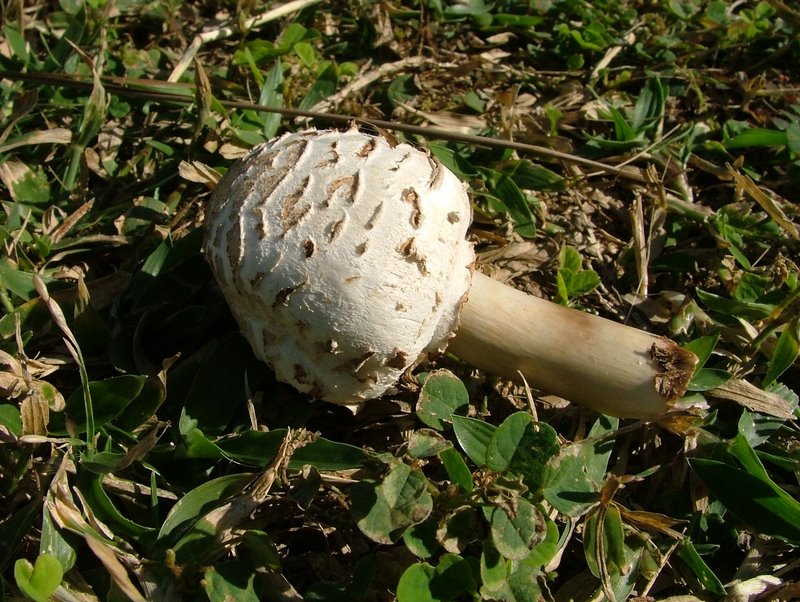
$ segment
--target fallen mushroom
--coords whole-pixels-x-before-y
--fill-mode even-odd
[[[528,295],[473,271],[474,252],[465,238],[472,211],[463,183],[434,157],[409,145],[352,129],[343,132],[311,130],[288,134],[253,149],[224,176],[212,196],[206,219],[205,252],[224,296],[255,354],[273,368],[278,379],[313,397],[356,406],[393,388],[406,370],[447,347],[462,360],[495,375],[518,379],[520,374],[536,388],[611,415],[652,419],[665,413],[685,391],[697,358],[670,340]]]

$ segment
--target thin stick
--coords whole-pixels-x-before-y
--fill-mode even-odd
[[[168,82],[177,82],[186,70],[192,63],[196,55],[205,43],[226,39],[231,37],[243,30],[248,31],[302,9],[320,2],[322,0],[294,0],[267,12],[247,19],[241,29],[231,26],[227,26],[201,33],[195,36],[168,78]]]
[[[508,140],[461,133],[441,128],[376,119],[366,119],[351,115],[332,113],[323,113],[292,108],[266,106],[247,101],[218,99],[221,105],[228,108],[277,113],[290,118],[298,117],[344,124],[355,122],[385,130],[398,131],[428,139],[439,139],[492,148],[504,148],[579,165],[603,173],[644,183],[646,178],[640,169],[629,167],[619,167],[545,147]],[[194,102],[193,94],[194,86],[190,84],[144,79],[129,80],[111,77],[103,79],[105,90],[116,95],[143,98],[150,101],[174,102],[184,105]],[[91,89],[91,82],[68,76],[50,73],[20,73],[0,72],[0,78],[84,89]],[[153,89],[158,87],[176,90],[173,92],[158,92]]]

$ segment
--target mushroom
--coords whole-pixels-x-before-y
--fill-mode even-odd
[[[392,389],[406,372],[431,355],[448,349],[461,359],[491,374],[519,380],[520,373],[535,388],[614,416],[652,419],[663,415],[685,391],[697,358],[665,338],[530,296],[474,271],[474,251],[465,237],[472,217],[466,189],[454,174],[428,153],[384,135],[370,135],[353,128],[347,131],[311,130],[288,134],[254,148],[224,176],[213,193],[206,216],[205,253],[232,312],[255,354],[273,368],[278,379],[313,397],[355,407]]]

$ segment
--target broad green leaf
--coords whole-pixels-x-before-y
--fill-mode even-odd
[[[182,410],[179,422],[180,433],[186,434],[196,427],[208,435],[224,434],[229,423],[234,414],[245,402],[245,391],[244,386],[246,374],[255,374],[264,369],[257,364],[248,345],[240,335],[236,334],[223,339],[206,361],[195,377]]]
[[[158,542],[166,546],[173,543],[196,522],[210,511],[224,504],[231,497],[241,492],[244,486],[253,478],[253,474],[231,474],[208,481],[191,490],[178,500],[168,514],[162,525],[158,535]]]
[[[787,136],[785,132],[777,130],[771,130],[760,128],[751,128],[740,133],[723,143],[727,149],[734,149],[769,146],[785,146],[787,143]]]
[[[667,91],[664,87],[659,78],[655,77],[648,80],[647,84],[643,88],[640,93],[635,104],[631,117],[631,126],[635,132],[641,132],[649,129],[658,123],[663,118],[665,102],[667,98]]]
[[[506,472],[522,476],[523,481],[530,491],[535,492],[542,486],[544,467],[551,457],[558,453],[559,448],[556,431],[547,424],[533,421],[533,417],[528,412],[517,412],[505,419],[492,436],[487,449],[486,460],[487,467],[498,472]]]
[[[739,468],[717,461],[697,458],[689,460],[690,466],[714,495],[735,517],[759,533],[772,536],[796,545],[800,545],[800,503],[772,482],[759,477]]]
[[[594,424],[586,440],[564,446],[560,450],[558,455],[552,458],[548,463],[543,492],[544,498],[559,511],[571,517],[578,517],[584,514],[597,503],[604,482],[608,463],[614,444],[614,438],[606,435],[617,429],[618,419],[602,416]]]
[[[698,359],[698,362],[695,369],[695,372],[699,371],[703,367],[713,351],[719,339],[719,333],[699,337],[689,342],[683,346],[686,350],[690,351],[696,355]]]
[[[522,560],[528,557],[533,546],[537,545],[546,538],[547,528],[545,519],[538,508],[523,498],[519,498],[515,501],[516,505],[515,512],[513,516],[505,509],[497,506],[484,507],[484,514],[489,524],[493,544],[500,554],[511,560]]]
[[[9,404],[2,404],[0,407],[0,426],[6,428],[9,432],[18,437],[22,434],[22,420],[19,408],[15,405]]]
[[[260,598],[254,589],[255,574],[252,568],[246,563],[240,560],[231,560],[206,568],[203,581],[205,592],[211,602],[229,602],[233,600],[237,602],[259,602]]]
[[[471,544],[480,538],[480,525],[477,510],[472,506],[466,505],[458,508],[449,513],[437,530],[437,539],[448,552],[460,554]]]
[[[486,176],[486,182],[489,195],[507,209],[515,223],[515,230],[521,237],[533,237],[536,233],[536,219],[532,211],[530,199],[519,188],[512,178],[502,173],[484,168],[483,171]]]
[[[727,382],[732,378],[732,374],[725,370],[709,368],[701,368],[695,372],[686,390],[698,392],[699,391],[706,391],[720,386]]]
[[[496,549],[489,539],[483,540],[482,552],[480,560],[480,572],[482,583],[485,589],[491,592],[496,592],[502,589],[506,583],[508,572],[508,562]]]
[[[30,532],[42,510],[42,500],[35,498],[25,505],[19,508],[0,522],[0,569],[4,570],[12,560],[18,557],[16,554],[17,548],[25,535]]]
[[[603,578],[602,566],[612,570],[614,574],[622,574],[619,562],[621,554],[623,534],[619,511],[613,506],[609,506],[605,509],[596,509],[587,515],[584,524],[584,535],[583,539],[585,559],[588,567],[594,576],[599,579]],[[608,572],[606,576],[613,573]]]
[[[277,57],[273,66],[268,73],[261,88],[259,100],[260,104],[272,107],[282,107],[284,103],[282,91],[283,81],[283,70],[282,63],[279,57]],[[266,139],[272,138],[277,134],[282,118],[280,114],[271,112],[262,114],[263,125],[262,128],[262,133]]]
[[[351,488],[352,511],[362,532],[374,541],[387,544],[397,542],[405,529],[424,520],[432,512],[433,500],[428,489],[429,483],[421,471],[404,464],[396,464],[379,485],[363,481]]]
[[[431,429],[424,428],[414,431],[411,435],[408,442],[408,454],[414,458],[420,459],[434,456],[447,449],[452,448],[453,444],[436,431]]]
[[[446,167],[455,173],[460,179],[465,180],[476,178],[480,175],[476,167],[467,160],[462,152],[436,142],[431,142],[428,147],[432,154]]]
[[[51,514],[46,508],[42,513],[42,518],[41,537],[39,545],[39,554],[49,554],[57,559],[65,573],[71,569],[75,564],[77,560],[77,551],[64,536],[54,523]],[[47,503],[53,503],[54,494],[52,488],[47,491]]]
[[[7,258],[0,258],[0,288],[7,290],[25,300],[29,300],[34,299],[37,295],[33,282],[33,274],[19,269]],[[45,282],[49,287],[50,281],[45,278]]]
[[[331,62],[322,67],[322,68],[310,90],[303,100],[300,103],[299,108],[303,110],[311,109],[314,105],[336,92],[339,79],[338,70],[335,63]]]
[[[469,562],[460,556],[453,554],[443,554],[436,568],[425,562],[412,565],[402,574],[397,586],[397,602],[414,602],[445,601],[454,600],[465,594],[474,593],[477,589],[477,584]]]
[[[540,190],[555,191],[563,189],[564,185],[564,179],[556,173],[542,166],[535,164],[528,160],[524,159],[507,163],[503,168],[504,173],[512,177],[514,181],[521,189],[528,190]]]
[[[775,309],[774,305],[761,303],[749,302],[741,302],[726,298],[720,296],[703,290],[698,288],[695,292],[702,303],[712,310],[730,316],[734,316],[750,320],[757,320],[767,318]]]
[[[785,327],[779,338],[772,356],[769,363],[762,387],[766,388],[778,379],[783,373],[786,370],[794,364],[800,356],[800,320],[796,317],[785,326]]]
[[[114,527],[115,532],[122,536],[127,536],[134,540],[148,544],[152,542],[156,536],[156,529],[137,523],[126,516],[116,507],[102,485],[102,477],[95,475],[88,475],[85,479],[84,493],[93,511],[105,522]]]
[[[362,467],[370,458],[363,449],[350,445],[336,442],[320,437],[296,450],[290,459],[288,467],[293,470],[301,469],[305,465],[311,465],[322,471],[347,470]],[[263,468],[273,460],[286,436],[286,429],[277,429],[270,431],[246,431],[235,436],[222,438],[213,444],[225,457],[240,463]]]
[[[94,381],[89,383],[95,427],[99,428],[110,422],[137,398],[143,387],[146,380],[146,376],[130,375],[122,375],[99,381]],[[78,433],[86,433],[86,414],[83,391],[79,389],[67,398],[64,412],[50,414],[51,421],[48,429],[51,434],[58,435],[66,435],[65,418],[69,417],[75,423]]]
[[[440,547],[440,543],[437,538],[438,524],[438,519],[435,515],[431,515],[427,519],[408,528],[403,534],[403,541],[410,552],[419,558],[426,559],[432,557]]]
[[[115,426],[127,431],[132,431],[154,416],[157,410],[165,400],[166,395],[165,376],[161,375],[154,375],[147,378],[137,398],[122,411],[114,420]]]
[[[719,596],[725,596],[726,592],[723,584],[720,580],[698,553],[691,540],[687,537],[682,540],[678,545],[676,552],[677,556],[686,563],[699,582],[703,589]]]
[[[23,64],[28,64],[28,47],[23,33],[18,30],[18,28],[10,25],[4,25],[2,28],[4,37],[13,53]]]
[[[39,166],[34,169],[27,169],[23,177],[13,182],[13,187],[15,198],[21,202],[33,204],[43,204],[49,202],[51,193],[50,188],[50,184],[45,174]]]
[[[16,561],[14,569],[14,574],[17,585],[24,594],[36,602],[47,602],[60,584],[63,577],[63,570],[59,561],[54,557],[48,554],[43,554],[37,557],[35,564],[31,564],[27,559],[21,558]]]
[[[439,457],[447,473],[450,480],[461,487],[466,492],[470,494],[473,490],[472,474],[460,453],[453,448],[450,447],[439,452]]]
[[[579,252],[575,249],[566,245],[563,245],[559,253],[559,268],[565,269],[574,272],[580,271],[582,264],[582,258]]]
[[[454,415],[452,419],[454,431],[459,444],[463,450],[467,455],[477,466],[482,467],[486,465],[486,458],[488,446],[497,427],[481,420]]]
[[[446,600],[452,598],[441,598],[434,595],[431,591],[431,583],[436,574],[434,567],[426,562],[414,564],[407,568],[401,576],[397,586],[397,598],[398,602],[437,602],[441,600]]]
[[[447,370],[439,370],[428,375],[424,381],[417,406],[417,415],[423,423],[432,428],[442,430],[449,427],[452,415],[466,415],[469,405],[469,396],[465,386],[454,374]]]
[[[547,517],[545,517],[546,525],[546,534],[544,539],[533,548],[529,556],[521,562],[533,568],[540,569],[549,563],[555,556],[559,547],[559,535],[558,528],[555,523]]]

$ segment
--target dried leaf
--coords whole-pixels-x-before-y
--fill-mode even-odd
[[[24,163],[18,159],[13,157],[8,157],[0,166],[0,179],[6,187],[11,198],[16,201],[19,200],[16,191],[16,186],[32,173],[32,170]]]
[[[184,179],[193,182],[204,184],[209,190],[213,190],[221,178],[221,174],[213,168],[201,162],[197,161],[188,162],[182,160],[179,165],[179,175]]]
[[[786,215],[779,205],[779,203],[788,206],[789,202],[779,197],[772,191],[767,192],[756,184],[750,177],[740,173],[728,164],[728,169],[735,181],[738,188],[745,192],[762,207],[767,214],[781,227],[791,236],[796,239],[800,239],[800,233],[795,225]]]
[[[22,401],[20,409],[22,420],[22,435],[46,435],[49,421],[49,406],[46,400],[38,393],[38,389],[33,389]]]
[[[131,600],[135,602],[146,602],[146,600],[131,581],[127,571],[124,566],[119,560],[115,552],[115,548],[103,541],[87,535],[85,539],[88,546],[105,567],[109,575],[120,589]]]
[[[741,379],[731,379],[722,385],[706,392],[711,397],[732,401],[753,411],[758,412],[785,419],[793,419],[794,415],[790,404],[777,394],[765,391]]]
[[[245,156],[249,151],[249,149],[238,145],[227,143],[223,143],[219,150],[220,155],[227,160],[236,160]]]
[[[54,129],[26,133],[0,145],[0,154],[19,147],[28,145],[51,144],[69,144],[72,139],[72,132],[66,128],[52,128]]]

